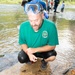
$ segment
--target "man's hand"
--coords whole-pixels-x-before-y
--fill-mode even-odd
[[[31,62],[36,62],[37,61],[37,57],[34,55],[29,53],[28,55]]]
[[[37,57],[34,55],[32,54],[34,53],[32,48],[28,48],[26,51],[27,55],[28,55],[31,62],[36,62],[37,61]]]

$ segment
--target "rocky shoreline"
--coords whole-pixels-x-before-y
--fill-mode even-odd
[[[21,65],[20,62],[19,65],[18,65],[18,59],[17,59],[18,52],[14,52],[14,53],[8,53],[9,54],[3,55],[3,57],[0,57],[0,73],[6,72],[5,71],[10,70],[10,68],[13,68],[13,69],[17,67],[14,66],[17,64],[17,66]],[[69,66],[67,68],[64,69],[65,65],[62,64],[57,62],[58,61],[58,58],[55,60],[56,61],[50,62],[50,67],[52,72],[52,74],[49,75],[75,75],[75,64],[72,65],[70,65],[70,67]],[[23,65],[23,64],[22,65]],[[13,67],[14,67],[14,68]]]

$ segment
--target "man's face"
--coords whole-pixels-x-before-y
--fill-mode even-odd
[[[29,20],[31,25],[34,30],[34,31],[38,31],[42,23],[43,18],[43,14],[40,13],[36,14],[32,13],[29,13],[28,16]]]

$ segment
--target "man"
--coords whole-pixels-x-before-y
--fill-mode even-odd
[[[54,12],[57,12],[57,8],[60,2],[60,0],[54,0]]]
[[[64,0],[61,5],[61,12],[64,12],[65,4]]]
[[[28,2],[24,0],[23,0],[21,5],[24,7],[26,3],[34,3],[32,2],[37,3],[39,2],[42,6],[44,9],[44,18],[48,19],[49,17],[49,15],[46,10],[46,3],[44,1],[40,0],[32,0],[29,2]]]
[[[18,55],[18,59],[20,63],[36,62],[37,62],[38,57],[42,58],[41,63],[41,67],[42,69],[46,69],[47,65],[48,60],[49,61],[51,61],[55,60],[57,54],[55,50],[56,46],[57,44],[58,46],[58,38],[57,31],[56,27],[54,23],[48,20],[44,19],[43,8],[39,3],[35,3],[31,4],[27,3],[25,6],[25,13],[27,13],[28,17],[29,20],[25,22],[22,23],[20,27],[19,36],[19,44],[20,44],[22,49],[19,53]]]

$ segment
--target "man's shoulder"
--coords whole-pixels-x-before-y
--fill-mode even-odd
[[[49,29],[53,28],[52,29],[56,27],[55,23],[53,21],[49,20],[44,20],[44,27]]]
[[[44,19],[44,23],[47,25],[54,25],[56,24],[52,21],[47,19]]]
[[[26,22],[22,22],[21,25],[24,25],[29,24],[29,21],[24,21]]]
[[[24,21],[26,22],[22,22],[20,26],[21,27],[26,27],[30,24],[29,21]]]

